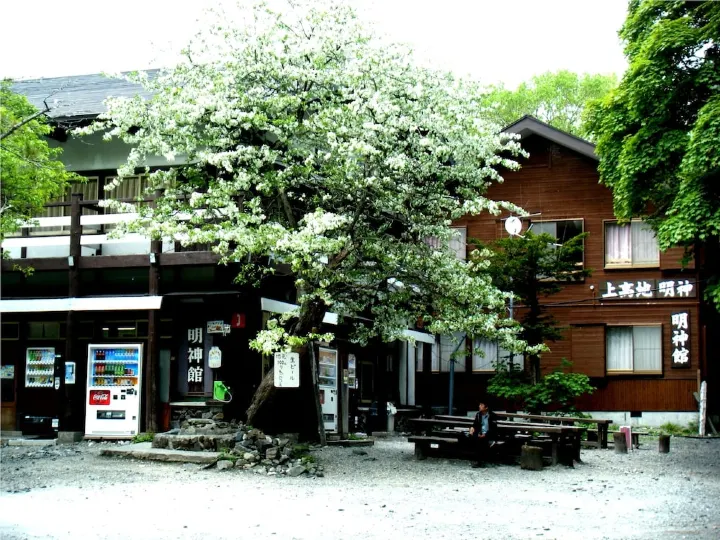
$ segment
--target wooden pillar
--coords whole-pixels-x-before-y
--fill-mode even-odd
[[[376,383],[377,394],[376,398],[377,406],[377,423],[376,430],[383,432],[387,431],[387,391],[388,387],[387,356],[387,351],[384,344],[379,344],[377,349],[378,353],[376,356],[377,366],[377,378]]]
[[[66,318],[65,337],[65,348],[63,357],[56,367],[55,376],[59,378],[59,388],[56,392],[58,397],[58,431],[68,431],[79,429],[82,424],[82,414],[84,407],[78,406],[79,401],[78,397],[84,397],[85,393],[84,380],[80,381],[76,379],[75,387],[67,388],[65,384],[65,362],[75,362],[76,366],[85,359],[75,358],[76,349],[75,342],[77,338],[76,323],[77,318],[74,312],[68,311]],[[82,252],[81,247],[82,226],[81,222],[83,193],[72,193],[71,197],[70,212],[70,237],[68,267],[68,297],[73,298],[80,296],[80,274],[79,269]]]
[[[423,385],[424,389],[423,394],[424,394],[423,411],[424,416],[428,417],[432,417],[432,344],[426,343],[422,343],[423,351]]]
[[[148,310],[148,343],[146,355],[145,386],[145,431],[158,433],[161,423],[159,417],[160,412],[158,386],[159,368],[159,310]],[[149,288],[149,295],[157,297],[160,293],[160,273],[159,260],[161,256],[162,246],[162,240],[152,240],[150,247]]]

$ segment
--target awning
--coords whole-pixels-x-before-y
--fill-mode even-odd
[[[161,308],[163,296],[119,296],[115,297],[100,297],[66,298],[0,300],[0,313],[54,312],[73,311],[110,311],[133,310],[155,310]]]
[[[297,310],[299,306],[293,304],[265,298],[261,298],[261,310],[269,312],[282,314],[290,311]],[[407,329],[402,333],[405,337],[412,340],[431,344],[435,344],[435,336],[431,334]],[[338,314],[327,312],[324,317],[323,322],[327,324],[338,325]]]
[[[264,311],[281,314],[300,309],[298,305],[293,304],[270,299],[265,298],[261,298],[261,310]],[[327,324],[338,325],[338,315],[334,313],[328,312],[325,314],[322,322]]]

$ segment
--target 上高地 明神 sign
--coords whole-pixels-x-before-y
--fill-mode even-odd
[[[633,280],[607,280],[600,283],[600,296],[602,300],[657,299],[672,299],[697,298],[697,286],[694,279],[635,279]]]

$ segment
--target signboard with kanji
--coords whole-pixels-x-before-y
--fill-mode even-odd
[[[602,300],[626,300],[633,299],[637,300],[652,299],[672,299],[697,298],[697,287],[694,279],[636,279],[634,280],[620,280],[604,281],[600,283],[600,296]]]
[[[190,392],[202,392],[204,389],[203,379],[205,366],[204,361],[203,327],[197,327],[195,328],[189,328],[187,332],[187,339],[188,343],[187,354],[188,365],[187,376],[188,388]]]
[[[298,388],[300,383],[299,357],[299,353],[285,352],[276,352],[274,355],[274,386],[280,388]]]
[[[674,368],[690,368],[690,328],[689,324],[690,320],[689,312],[671,313],[671,336],[670,340],[671,352],[671,366]]]

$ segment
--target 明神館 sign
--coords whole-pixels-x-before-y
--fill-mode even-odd
[[[689,312],[678,312],[671,314],[671,335],[670,339],[671,361],[672,368],[690,368],[690,316]]]
[[[600,295],[603,300],[641,299],[658,299],[697,298],[697,287],[695,279],[637,279],[633,280],[621,280],[603,281],[600,285]]]

